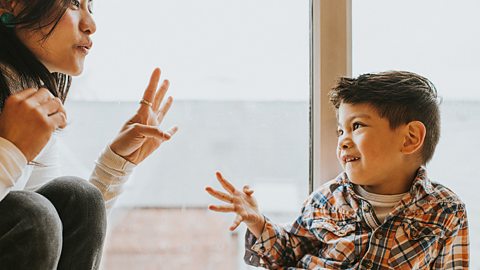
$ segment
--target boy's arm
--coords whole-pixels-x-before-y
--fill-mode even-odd
[[[303,258],[305,254],[309,254],[312,250],[316,250],[320,243],[316,237],[307,229],[312,222],[315,208],[311,202],[312,196],[307,199],[302,210],[302,215],[297,220],[291,228],[283,228],[270,222],[260,213],[256,200],[252,195],[254,191],[247,186],[240,190],[236,188],[227,180],[223,176],[219,171],[216,174],[217,179],[227,193],[215,189],[211,187],[206,187],[205,190],[213,197],[227,204],[221,205],[209,205],[209,209],[216,212],[235,213],[236,217],[230,229],[233,231],[242,223],[246,224],[249,230],[247,233],[247,249],[246,262],[253,265],[261,265],[273,269],[280,267],[297,265],[298,261]],[[254,239],[250,245],[248,239]],[[248,254],[248,250],[252,251],[250,257]],[[257,264],[253,262],[257,256]]]
[[[444,242],[440,251],[438,255],[433,264],[432,269],[469,269],[469,246],[468,223],[465,208],[463,207],[456,212],[457,224],[451,232],[451,233]]]
[[[291,226],[280,226],[271,222],[267,218],[264,229],[258,238],[248,230],[245,237],[245,254],[244,259],[247,264],[254,266],[260,266],[271,269],[275,269],[278,267],[295,267],[298,263],[305,255],[310,254],[319,249],[321,244],[319,240],[309,231],[305,228],[303,215]]]

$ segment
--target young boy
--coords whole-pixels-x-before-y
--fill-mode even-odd
[[[251,265],[275,269],[467,269],[469,262],[469,247],[467,219],[465,206],[453,192],[445,187],[429,180],[424,165],[432,158],[440,133],[440,120],[436,89],[429,80],[414,73],[394,71],[375,74],[364,74],[355,79],[342,78],[330,94],[330,100],[336,109],[338,124],[338,144],[337,157],[344,170],[337,178],[328,182],[311,194],[304,204],[301,214],[291,226],[279,226],[264,217],[259,211],[251,189],[247,186],[239,191],[217,172],[217,178],[227,193],[207,187],[206,191],[214,197],[227,203],[222,206],[210,205],[209,209],[220,212],[235,212],[237,216],[231,228],[233,231],[242,221],[247,225],[245,261]]]

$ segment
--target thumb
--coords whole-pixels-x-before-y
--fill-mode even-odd
[[[160,130],[158,127],[154,126],[145,125],[136,123],[133,127],[132,130],[136,133],[144,136],[158,139],[169,140],[171,137],[171,135]]]

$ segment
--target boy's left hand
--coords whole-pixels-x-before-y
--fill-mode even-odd
[[[173,98],[169,96],[163,106],[160,106],[169,86],[169,81],[165,79],[158,90],[157,89],[161,74],[160,69],[156,68],[152,73],[149,84],[144,93],[140,106],[135,115],[126,122],[117,136],[110,145],[111,150],[124,158],[130,162],[135,164],[139,164],[160,146],[164,142],[170,140],[172,136],[179,130],[176,126],[165,132],[159,129],[159,126],[168,112],[173,102]]]
[[[253,190],[248,186],[244,186],[242,190],[237,189],[227,180],[223,176],[220,172],[216,172],[217,179],[227,193],[213,189],[212,187],[207,186],[205,189],[210,195],[228,204],[225,205],[208,205],[210,210],[218,212],[232,212],[236,214],[236,218],[230,228],[231,231],[235,230],[243,221],[252,233],[258,238],[264,227],[265,220],[262,214],[260,213],[256,199],[253,196]]]

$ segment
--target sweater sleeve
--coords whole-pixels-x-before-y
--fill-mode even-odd
[[[136,165],[126,160],[112,151],[108,145],[96,161],[96,165],[90,177],[90,182],[100,190],[105,201],[106,207],[107,209],[111,209],[116,200],[123,190],[123,186],[128,179]]]
[[[35,190],[41,187],[41,186],[54,179],[61,176],[60,163],[60,158],[57,140],[58,140],[57,136],[55,133],[50,139],[46,146],[42,150],[40,154],[34,159],[33,169],[25,187],[25,190]]]
[[[5,139],[0,137],[0,201],[3,200],[10,190],[15,184],[22,174],[23,169],[27,166],[27,160],[23,154],[14,144],[9,141]]]

